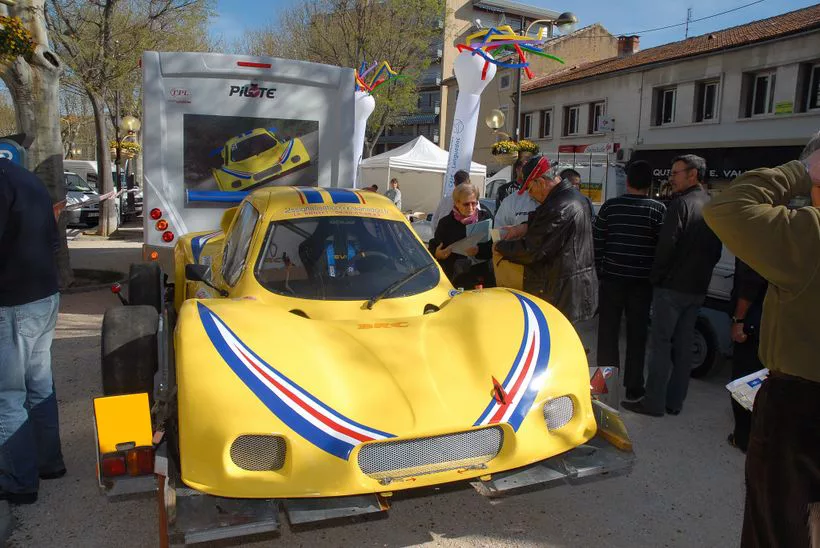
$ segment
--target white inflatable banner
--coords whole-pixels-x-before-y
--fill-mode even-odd
[[[354,127],[353,156],[354,176],[355,178],[353,188],[359,188],[360,176],[359,169],[359,165],[362,160],[367,120],[374,110],[375,106],[375,100],[369,92],[363,91],[356,91],[354,102]]]
[[[496,73],[496,64],[488,63],[481,56],[468,51],[463,51],[455,58],[454,69],[459,89],[451,132],[447,170],[443,187],[443,196],[449,196],[452,192],[454,185],[454,174],[459,170],[465,170],[469,172],[471,163],[479,114],[481,94]]]

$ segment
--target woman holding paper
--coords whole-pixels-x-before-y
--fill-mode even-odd
[[[456,186],[452,195],[454,206],[451,212],[439,221],[434,237],[429,243],[429,248],[454,286],[467,289],[472,289],[479,285],[486,287],[495,286],[491,260],[492,252],[492,242],[488,235],[492,225],[491,216],[487,211],[479,209],[478,190],[470,182]]]

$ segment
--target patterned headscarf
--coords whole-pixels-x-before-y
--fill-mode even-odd
[[[529,187],[534,180],[545,175],[549,170],[551,165],[549,159],[544,155],[532,157],[523,167],[523,172],[524,182],[518,192],[519,195],[527,192]]]

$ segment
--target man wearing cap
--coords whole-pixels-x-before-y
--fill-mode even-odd
[[[496,244],[495,249],[503,258],[515,263],[524,265],[524,290],[549,302],[558,308],[573,324],[592,318],[597,308],[597,293],[598,283],[595,270],[591,219],[589,209],[580,194],[569,181],[549,176],[550,162],[546,156],[535,156],[523,168],[524,183],[521,192],[527,191],[540,205],[529,215],[527,223],[513,227],[503,233],[503,240]]]

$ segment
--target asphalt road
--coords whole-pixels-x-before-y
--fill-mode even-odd
[[[743,456],[724,441],[731,425],[725,367],[706,381],[693,381],[683,414],[659,419],[623,413],[639,459],[631,475],[580,486],[565,486],[524,494],[492,504],[468,486],[422,497],[397,498],[386,519],[363,520],[329,528],[317,528],[294,533],[285,526],[282,533],[246,546],[430,546],[667,547],[715,547],[738,546],[743,504]],[[69,473],[64,478],[42,483],[38,504],[11,508],[16,524],[8,545],[15,547],[137,547],[157,545],[155,499],[110,503],[98,493],[95,481],[95,462],[91,398],[100,393],[99,360],[99,330],[104,309],[118,304],[108,291],[64,295],[53,350],[54,371],[60,410],[63,448]],[[586,345],[594,348],[594,329],[582,333]]]

